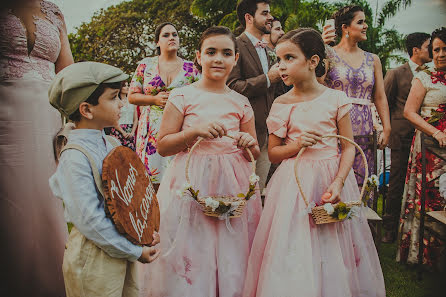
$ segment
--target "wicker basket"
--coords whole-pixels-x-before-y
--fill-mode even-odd
[[[241,197],[225,196],[216,196],[198,197],[196,201],[202,206],[203,213],[207,216],[216,217],[220,217],[221,213],[214,211],[210,206],[206,206],[205,199],[209,197],[217,201],[221,202],[229,208],[233,206],[235,207],[234,203],[238,203],[238,206],[230,213],[229,218],[236,218],[241,216],[247,201],[246,199]],[[186,178],[187,183],[190,184],[189,172],[188,172],[190,160],[192,154],[194,150],[204,138],[199,138],[195,144],[191,148],[188,155],[186,162],[185,172]],[[255,175],[255,160],[250,150],[246,147],[246,151],[247,151],[251,160],[252,171]],[[226,137],[233,138],[232,136],[226,135]]]
[[[349,207],[358,206],[362,204],[361,198],[363,196],[367,182],[368,176],[368,167],[367,160],[361,147],[353,141],[343,136],[337,135],[326,135],[321,138],[338,138],[343,139],[349,142],[355,146],[361,154],[363,161],[365,165],[365,174],[364,181],[358,201],[343,202]],[[332,223],[342,221],[329,215],[326,211],[323,206],[317,206],[312,208],[311,214],[316,224],[321,224]],[[302,148],[296,157],[294,165],[294,170],[296,181],[302,196],[307,207],[307,209],[309,205],[308,200],[303,191],[300,181],[298,177],[297,169],[298,161],[300,157],[305,150],[305,148]]]

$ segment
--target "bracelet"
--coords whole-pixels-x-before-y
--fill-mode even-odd
[[[342,186],[344,186],[344,178],[340,177],[342,176],[339,176],[335,177],[335,180],[339,178],[340,180],[341,178]]]
[[[183,139],[184,143],[189,151],[190,148],[189,145],[187,143],[184,130],[182,130]]]
[[[435,136],[441,132],[443,131],[440,130],[438,130],[432,134],[432,137],[435,138]]]

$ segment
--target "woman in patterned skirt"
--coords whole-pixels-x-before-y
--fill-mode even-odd
[[[425,206],[426,212],[443,210],[445,203],[439,192],[436,183],[442,173],[446,172],[446,162],[439,157],[446,158],[446,41],[446,27],[433,31],[429,47],[429,54],[433,58],[434,68],[419,72],[415,75],[409,95],[404,110],[404,115],[416,129],[412,144],[403,196],[398,239],[399,247],[397,254],[397,261],[407,263],[414,264],[418,262],[419,242],[419,230],[421,202],[421,184],[422,178],[421,134],[424,133],[434,138],[439,143],[439,148],[426,152],[426,197]],[[423,264],[444,266],[445,257],[444,242],[439,239],[438,235],[444,238],[445,231],[440,224],[426,218],[425,224],[438,233],[430,235],[425,233],[423,256]]]

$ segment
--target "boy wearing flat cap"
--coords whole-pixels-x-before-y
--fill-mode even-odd
[[[55,196],[63,200],[65,207],[65,219],[73,224],[64,255],[63,270],[67,296],[96,296],[119,297],[138,296],[138,286],[136,278],[136,259],[145,264],[158,258],[159,251],[153,247],[143,247],[133,244],[118,232],[110,219],[106,217],[104,209],[104,198],[97,189],[89,159],[93,160],[100,174],[102,173],[102,164],[104,159],[114,146],[107,140],[103,128],[117,125],[120,117],[120,110],[123,105],[117,95],[122,83],[128,76],[116,67],[94,62],[82,62],[68,66],[58,73],[49,88],[49,101],[63,115],[75,123],[75,129],[69,133],[67,145],[74,145],[80,149],[67,149],[62,153],[56,173],[49,180],[51,189]],[[154,233],[152,246],[160,242],[158,233]]]

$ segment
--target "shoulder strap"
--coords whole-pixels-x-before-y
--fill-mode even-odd
[[[79,151],[83,153],[87,158],[89,161],[92,171],[94,177],[95,183],[101,195],[105,198],[104,193],[102,182],[102,180],[100,176],[99,171],[93,158],[84,148],[78,145],[74,144],[68,144],[66,145],[65,145],[60,154],[61,154],[66,150],[70,149],[74,149]]]
[[[106,138],[111,144],[114,148],[121,145],[121,142],[120,144],[119,140],[112,136],[108,135],[105,136]]]

